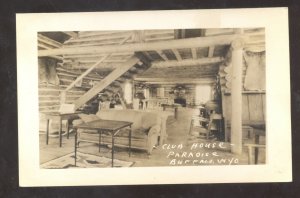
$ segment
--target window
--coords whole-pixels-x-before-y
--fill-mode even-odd
[[[124,98],[127,104],[128,102],[128,104],[132,103],[132,84],[130,82],[126,82],[128,83],[125,83],[124,90]]]
[[[197,85],[196,87],[195,96],[195,100],[196,104],[206,103],[207,101],[211,100],[211,86],[209,85]]]

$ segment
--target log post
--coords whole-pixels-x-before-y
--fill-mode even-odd
[[[231,45],[232,76],[231,79],[231,91],[232,103],[231,107],[232,111],[231,116],[231,141],[232,145],[231,152],[237,154],[241,154],[242,152],[242,77],[243,55],[243,45],[244,41],[240,38],[233,41]]]

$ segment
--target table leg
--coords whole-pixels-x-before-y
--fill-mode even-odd
[[[46,128],[46,143],[48,146],[49,136],[49,119],[47,119]]]
[[[256,147],[255,150],[255,164],[259,163],[258,162],[258,156],[259,150],[257,149],[260,149]],[[255,135],[255,144],[259,144],[259,135]]]
[[[69,139],[69,120],[67,120],[66,125],[67,135],[67,139]]]
[[[76,168],[77,153],[77,129],[76,128],[74,130],[75,134],[75,138],[74,149],[75,147],[74,151],[75,149],[74,153],[74,157],[75,163],[74,162]]]
[[[129,138],[129,157],[131,157],[131,142],[132,128],[130,124]]]
[[[59,145],[61,148],[62,144],[62,119],[60,116],[59,121]]]
[[[101,130],[98,131],[99,135],[99,153],[100,153],[101,139],[101,134],[102,134]]]
[[[178,116],[178,108],[176,106],[174,110],[174,116],[176,120]]]
[[[252,152],[252,147],[250,146],[248,146],[248,164],[252,164],[253,159]]]
[[[112,136],[112,155],[111,153],[112,159],[112,163],[111,167],[115,166],[114,165],[114,132],[111,132]]]

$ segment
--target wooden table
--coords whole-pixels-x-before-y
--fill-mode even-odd
[[[122,121],[104,120],[98,120],[86,123],[85,123],[75,126],[74,125],[75,135],[75,165],[76,167],[77,151],[77,129],[91,129],[96,130],[99,135],[99,151],[100,153],[101,140],[102,132],[108,132],[111,134],[112,142],[112,155],[111,153],[112,161],[112,165],[111,165],[113,168],[114,160],[114,139],[120,130],[126,127],[130,127],[129,136],[128,135],[129,145],[129,158],[131,155],[131,136],[132,131],[131,127],[133,123],[131,122]]]
[[[78,113],[80,113],[81,112],[69,113],[64,113],[54,112],[50,112],[48,113],[44,113],[45,116],[47,121],[46,128],[46,143],[48,146],[49,138],[49,121],[50,119],[54,120],[55,119],[59,119],[59,145],[61,148],[62,144],[62,120],[67,120],[66,128],[67,132],[67,139],[69,139],[69,120],[72,118],[77,118]]]

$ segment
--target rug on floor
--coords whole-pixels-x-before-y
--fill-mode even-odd
[[[77,152],[77,156],[76,167],[74,165],[74,153],[71,153],[66,155],[47,162],[41,165],[40,168],[47,169],[56,169],[77,168],[100,168],[111,167],[111,158],[89,154],[84,153],[80,152]],[[114,159],[114,167],[128,167],[133,166],[134,162],[125,161],[117,159]]]

